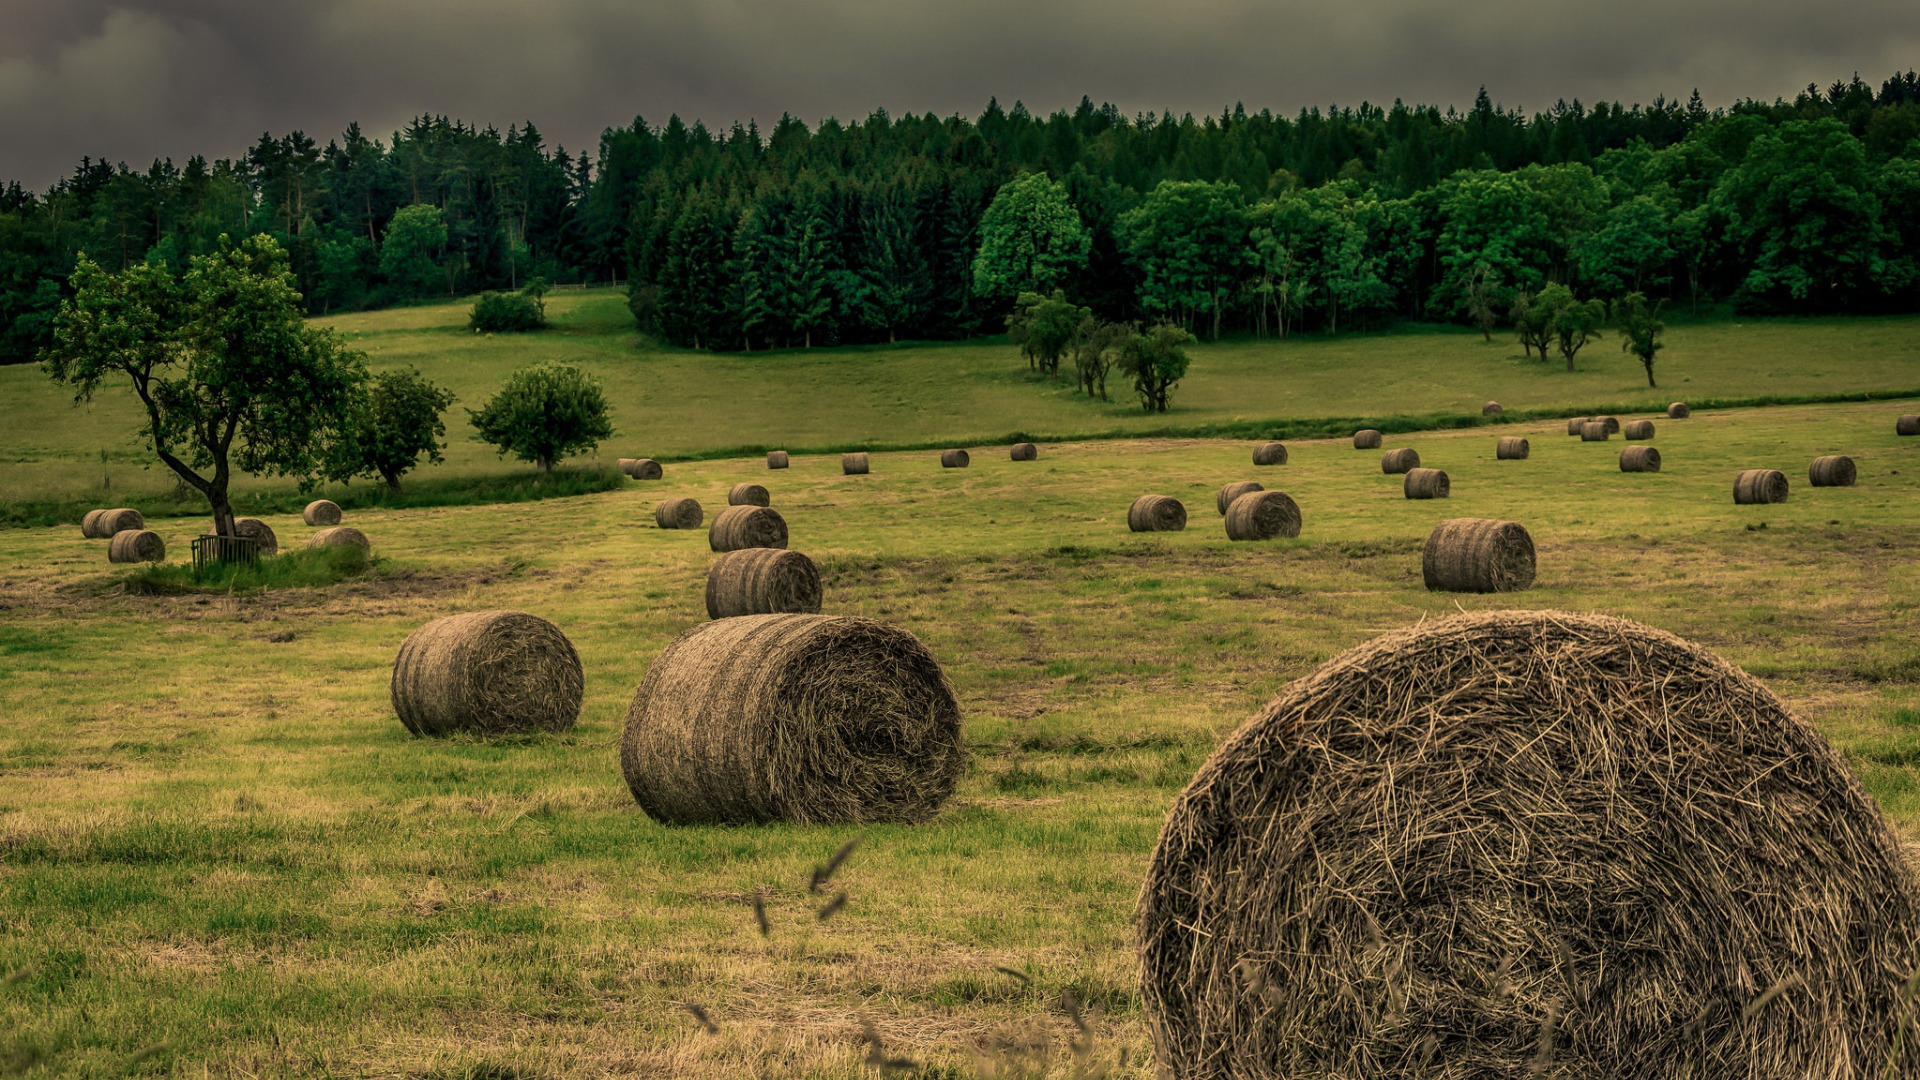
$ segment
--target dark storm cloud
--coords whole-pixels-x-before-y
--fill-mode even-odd
[[[235,155],[263,132],[301,128],[324,140],[355,118],[378,135],[425,111],[501,126],[532,118],[552,140],[590,148],[603,126],[676,113],[717,125],[748,118],[862,116],[873,109],[977,113],[990,95],[1043,112],[1075,104],[1083,93],[1134,112],[1153,108],[1212,113],[1237,101],[1287,112],[1308,104],[1408,101],[1466,105],[1483,83],[1499,102],[1538,109],[1560,99],[1645,101],[1700,90],[1710,103],[1785,94],[1858,71],[1871,82],[1920,63],[1920,5],[1908,0],[1844,0],[1821,7],[1783,0],[1559,5],[1503,0],[1333,2],[1298,0],[985,0],[968,4],[873,0],[708,0],[699,3],[625,0],[0,0],[0,175],[43,186],[85,154],[140,165],[156,156]]]

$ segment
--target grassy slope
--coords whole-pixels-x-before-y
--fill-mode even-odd
[[[1505,336],[1490,346],[1468,331],[1440,330],[1198,346],[1193,371],[1166,417],[1142,416],[1119,379],[1106,406],[1032,379],[1011,346],[981,343],[727,355],[642,350],[618,292],[560,294],[549,301],[557,327],[545,333],[477,338],[465,329],[466,306],[446,304],[325,319],[368,352],[376,365],[413,364],[458,392],[447,464],[417,474],[427,482],[524,468],[471,441],[463,407],[478,407],[514,367],[540,359],[580,363],[604,379],[614,401],[617,434],[601,456],[682,456],[741,446],[842,447],[992,442],[1016,432],[1047,437],[1184,429],[1295,417],[1383,417],[1407,414],[1471,413],[1490,397],[1513,409],[1646,407],[1672,400],[1920,389],[1920,319],[1720,322],[1675,326],[1661,360],[1662,389],[1649,390],[1639,367],[1605,339],[1583,352],[1577,374],[1523,359]],[[68,395],[31,366],[0,370],[0,500],[79,499],[123,504],[173,483],[133,438],[139,421],[130,394],[118,387],[76,412]]]
[[[1531,461],[1494,462],[1490,432],[1445,432],[1395,439],[1454,477],[1448,503],[1407,502],[1369,454],[1336,442],[1296,443],[1288,466],[1255,470],[1247,443],[1161,440],[1051,446],[1031,465],[982,451],[968,471],[941,471],[932,453],[876,454],[871,477],[840,477],[833,459],[803,456],[784,474],[738,459],[671,465],[665,481],[558,502],[354,514],[391,564],[380,582],[246,598],[115,596],[102,548],[63,528],[0,532],[0,959],[0,971],[26,971],[0,998],[1,1051],[46,1052],[64,1074],[120,1074],[141,1049],[163,1043],[135,1071],[440,1076],[580,1074],[862,1077],[859,1020],[872,1019],[896,1053],[952,1065],[989,1032],[1067,1034],[1053,999],[1064,988],[1097,1005],[1100,1058],[1131,1052],[1125,1076],[1148,1077],[1127,920],[1162,811],[1212,745],[1291,679],[1337,651],[1421,617],[1502,605],[1598,610],[1639,618],[1706,643],[1756,673],[1845,749],[1909,843],[1920,836],[1920,656],[1909,628],[1920,605],[1920,443],[1894,437],[1889,406],[1838,405],[1710,414],[1658,425],[1665,473],[1619,474],[1619,441],[1587,445],[1534,423]],[[697,496],[712,514],[737,479],[762,481],[828,579],[828,608],[905,624],[948,666],[966,710],[974,764],[951,808],[927,827],[871,829],[841,878],[852,900],[831,922],[813,918],[805,875],[853,830],[828,828],[662,829],[635,810],[617,772],[617,734],[627,700],[657,649],[701,617],[704,535],[653,529],[650,506],[666,495]],[[583,722],[568,736],[493,746],[409,739],[386,706],[387,665],[407,632],[435,615],[498,605],[538,611],[570,633],[588,668]],[[1435,520],[1460,515],[1515,517],[1532,528],[1543,560],[1539,588],[1507,598],[1428,595],[1420,585],[1418,544]],[[1292,492],[1306,515],[1299,541],[1229,545],[1211,505],[1218,484],[1246,477]],[[1180,496],[1191,510],[1188,532],[1141,538],[1124,531],[1126,503],[1145,490]],[[1795,483],[1784,506],[1733,507],[1732,473],[1750,465],[1782,468]],[[1857,456],[1859,488],[1807,488],[1805,462],[1825,451]],[[669,357],[630,363],[741,369],[772,361]],[[1009,395],[1038,408],[1094,415],[1013,381]],[[1504,399],[1556,385],[1512,363]],[[753,933],[749,896],[767,887],[773,937]],[[956,399],[940,423],[974,424],[978,400]],[[699,1002],[722,1027],[706,1035],[680,1006]],[[1473,341],[1437,335],[1434,348],[1480,357]],[[307,534],[295,517],[270,519],[287,545]],[[764,420],[778,411],[769,392],[739,406]],[[1381,379],[1407,403],[1438,393]],[[702,427],[690,411],[677,445],[696,446]],[[185,521],[162,526],[179,552],[193,528]],[[992,971],[999,964],[1029,972],[1031,989]]]

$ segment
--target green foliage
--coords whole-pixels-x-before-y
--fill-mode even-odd
[[[1590,340],[1603,334],[1608,312],[1605,304],[1598,300],[1579,301],[1565,286],[1554,285],[1543,291],[1540,302],[1551,311],[1551,329],[1569,373],[1573,373],[1575,356]]]
[[[1213,337],[1218,338],[1224,309],[1254,257],[1249,247],[1249,224],[1243,196],[1237,186],[1225,183],[1162,181],[1143,203],[1121,217],[1127,253],[1143,275],[1138,297],[1147,310],[1190,326],[1196,312],[1210,313]]]
[[[473,306],[468,326],[476,332],[526,332],[542,329],[547,325],[544,304],[538,296],[525,291],[518,294],[510,294],[490,292],[479,294]]]
[[[1110,401],[1106,387],[1107,375],[1120,360],[1124,346],[1138,331],[1132,324],[1112,323],[1102,323],[1092,326],[1082,334],[1074,349],[1076,371],[1080,388],[1091,397],[1097,396],[1102,402]]]
[[[448,242],[448,231],[440,208],[427,204],[416,204],[400,208],[390,221],[380,250],[379,272],[393,298],[402,300],[419,298],[451,291],[440,262]]]
[[[426,379],[413,367],[380,371],[371,381],[370,392],[362,397],[329,474],[331,480],[363,475],[378,475],[394,495],[401,492],[400,476],[415,467],[423,453],[433,464],[443,461],[445,425],[442,413],[456,400],[454,393]]]
[[[1060,360],[1080,339],[1091,323],[1092,315],[1090,309],[1072,304],[1059,289],[1048,298],[1031,292],[1021,294],[1007,320],[1010,342],[1020,345],[1031,366],[1057,379]]]
[[[1541,298],[1528,291],[1522,290],[1517,295],[1509,315],[1524,351],[1530,357],[1536,350],[1542,363],[1548,359],[1547,350],[1553,339],[1552,320],[1553,310],[1550,304],[1541,302]]]
[[[120,578],[126,592],[141,595],[181,595],[197,593],[227,595],[244,594],[273,589],[320,587],[380,574],[385,569],[384,560],[373,558],[356,546],[293,549],[260,559],[256,564],[214,564],[199,572],[189,560],[146,565]]]
[[[1171,393],[1190,368],[1190,358],[1184,347],[1193,343],[1193,336],[1181,327],[1163,323],[1154,326],[1142,334],[1135,334],[1120,347],[1121,367],[1134,379],[1134,387],[1147,413],[1165,413],[1168,409]]]
[[[1087,263],[1090,236],[1062,186],[1043,173],[1033,171],[1002,185],[979,222],[979,249],[972,266],[973,289],[981,296],[1013,298],[1028,292],[1045,294]]]
[[[543,472],[551,471],[558,460],[572,453],[597,447],[599,441],[613,434],[606,398],[598,380],[571,365],[547,363],[519,369],[510,376],[505,386],[479,411],[468,410],[477,439],[495,446],[502,455],[512,453],[521,460],[536,463]]]
[[[1622,350],[1635,356],[1644,365],[1650,389],[1657,386],[1654,375],[1655,356],[1665,345],[1659,339],[1666,327],[1659,319],[1662,303],[1649,303],[1644,295],[1638,292],[1631,292],[1614,304],[1612,311],[1612,323],[1622,336]]]

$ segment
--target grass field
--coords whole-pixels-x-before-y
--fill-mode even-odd
[[[1409,502],[1371,454],[1337,441],[1294,442],[1289,465],[1254,469],[1247,441],[1154,439],[1048,444],[1033,464],[982,445],[968,470],[943,470],[927,451],[875,454],[872,476],[841,477],[835,457],[801,457],[783,474],[743,458],[669,464],[666,480],[548,502],[354,513],[380,558],[372,574],[335,585],[230,595],[142,596],[72,527],[0,530],[0,973],[0,1069],[39,1075],[868,1077],[863,1021],[926,1076],[976,1076],[970,1046],[1050,1046],[1046,1075],[1071,1076],[1062,990],[1092,1006],[1096,1060],[1121,1077],[1151,1077],[1129,929],[1134,897],[1164,809],[1218,740],[1292,679],[1336,652],[1423,617],[1498,606],[1599,611],[1642,620],[1707,644],[1757,675],[1843,748],[1908,845],[1920,837],[1920,441],[1893,435],[1894,404],[1841,404],[1711,412],[1657,425],[1664,473],[1618,473],[1619,441],[1585,445],[1544,421],[1501,429],[1533,439],[1531,460],[1496,463],[1491,430],[1392,437],[1453,476],[1452,500]],[[946,812],[915,828],[663,828],[636,810],[618,772],[617,741],[626,704],[656,651],[703,616],[704,534],[653,528],[654,501],[691,494],[713,514],[742,478],[768,484],[799,548],[822,563],[829,611],[880,617],[913,630],[945,665],[962,700],[973,764]],[[1137,421],[1027,384],[1005,351],[976,346],[750,359],[631,353],[621,335],[452,343],[432,308],[338,320],[383,362],[412,359],[474,398],[518,359],[561,354],[591,360],[621,401],[621,452],[1023,428],[1102,429]],[[1614,353],[1599,373],[1548,376],[1466,336],[1435,334],[1201,351],[1180,419],[1458,408],[1495,395],[1515,407],[1647,395]],[[574,639],[588,670],[582,723],[570,735],[486,743],[411,739],[387,707],[387,674],[399,641],[429,617],[492,606],[551,617]],[[1699,327],[1674,335],[1671,396],[1893,388],[1912,375],[1915,322]],[[1420,584],[1419,544],[1436,520],[1457,516],[1514,517],[1533,530],[1542,566],[1536,589],[1504,598],[1428,594]],[[1306,519],[1298,541],[1228,544],[1212,504],[1219,484],[1248,477],[1293,494]],[[840,876],[851,901],[822,922],[804,888],[808,870],[854,834],[865,838]],[[1127,503],[1149,490],[1185,500],[1190,529],[1143,538],[1125,531]],[[6,427],[16,454],[28,428],[54,458],[30,484],[56,482],[79,443],[40,413]],[[1744,467],[1782,468],[1795,484],[1785,505],[1734,507],[1731,480]],[[1811,489],[1805,464],[1829,451],[1857,457],[1859,487]],[[609,299],[589,296],[563,312],[576,325],[611,319]],[[1788,358],[1743,363],[1742,334],[1765,335]],[[177,558],[200,521],[159,522]],[[749,897],[765,888],[773,933],[755,932]],[[290,546],[310,530],[285,516],[268,519]],[[469,446],[447,468],[496,468]],[[759,378],[780,363],[805,390]]]

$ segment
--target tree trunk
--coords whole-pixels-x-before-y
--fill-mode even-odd
[[[224,489],[216,493],[210,493],[209,498],[212,506],[215,534],[224,537],[233,537],[237,535],[235,527],[235,516]]]
[[[380,474],[385,482],[390,493],[394,495],[400,495],[402,490],[399,471],[382,468]]]
[[[1645,368],[1649,382],[1649,387],[1653,388],[1657,386],[1654,377],[1654,367],[1653,362],[1649,359],[1643,358],[1643,364]]]
[[[542,473],[550,474],[554,466],[554,459],[543,455],[538,458],[537,463],[538,467]]]

